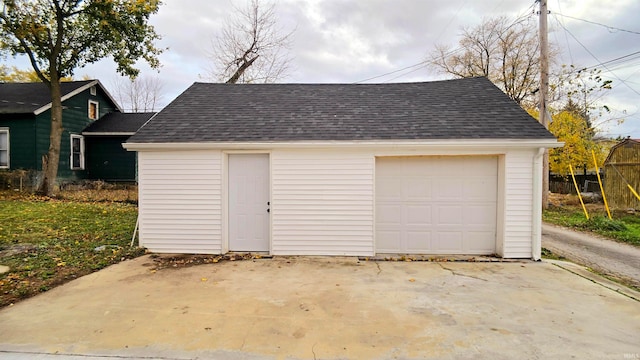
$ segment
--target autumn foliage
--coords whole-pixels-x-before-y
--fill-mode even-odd
[[[596,158],[598,162],[598,167],[602,167],[606,153],[602,144],[593,140],[593,130],[588,125],[587,121],[575,113],[568,111],[562,111],[552,116],[552,121],[549,126],[549,130],[561,141],[564,142],[564,147],[549,150],[550,162],[550,169],[553,173],[565,175],[570,173],[569,164],[575,169],[590,169],[595,168],[593,161],[592,151],[595,152]]]

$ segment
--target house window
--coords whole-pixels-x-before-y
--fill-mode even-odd
[[[5,169],[9,168],[9,129],[0,129],[0,168]]]
[[[97,93],[96,88],[97,87],[94,86],[90,87],[90,95],[95,96],[96,96]]]
[[[99,116],[99,103],[94,101],[93,101],[90,100],[88,104],[88,117],[93,120],[97,120]]]
[[[71,150],[70,161],[72,170],[84,170],[84,138],[80,135],[71,135],[71,145],[70,143]]]

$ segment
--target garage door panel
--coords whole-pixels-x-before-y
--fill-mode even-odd
[[[461,158],[463,163],[464,172],[467,176],[482,175],[493,175],[495,167],[495,157],[484,157],[478,156],[476,157],[465,157]]]
[[[440,205],[437,209],[437,225],[440,226],[453,226],[451,225],[460,226],[463,224],[463,206],[445,205]]]
[[[465,186],[463,186],[462,193],[463,197],[468,200],[475,201],[495,201],[497,194],[497,189],[496,182],[495,177],[486,177],[478,178],[476,177],[467,179]]]
[[[406,252],[409,253],[419,251],[423,251],[423,250],[431,247],[431,232],[427,231],[407,231],[407,235]]]
[[[384,230],[378,230],[377,233],[377,251],[384,253],[397,253],[401,252],[400,246],[401,240],[401,235],[399,230],[394,231]]]
[[[487,205],[470,205],[465,207],[464,212],[464,223],[469,225],[478,226],[483,226],[487,227],[492,228],[496,221],[496,212],[495,206]]]
[[[406,205],[405,209],[407,213],[405,217],[406,221],[405,225],[430,225],[432,222],[432,206],[428,205]]]
[[[409,177],[404,179],[401,183],[402,184],[403,200],[408,201],[424,201],[432,199],[432,183],[430,179],[426,179],[423,177]],[[396,185],[397,187],[397,180]]]
[[[376,160],[376,251],[397,253],[446,254],[491,254],[495,252],[496,229],[496,214],[498,162],[496,156],[460,156],[448,157],[444,156],[428,157],[415,157],[381,158]]]
[[[433,242],[433,249],[438,253],[458,254],[462,251],[463,247],[463,231],[438,231],[436,235],[438,240]]]
[[[436,201],[461,201],[464,197],[464,188],[462,179],[449,177],[439,178],[440,179],[435,180],[436,186],[435,185]],[[431,176],[437,176],[436,174]]]
[[[377,207],[376,212],[376,217],[378,225],[391,225],[402,226],[402,215],[403,209],[400,204],[384,204]]]
[[[424,157],[410,157],[402,159],[405,160],[399,164],[402,164],[392,169],[396,171],[396,175],[402,173],[406,177],[410,177],[414,176],[421,177],[427,177],[434,173],[434,172],[438,171],[438,165],[435,161],[425,165],[424,161]],[[390,158],[386,161],[397,164],[396,158]]]
[[[380,200],[385,201],[390,201],[397,200],[402,198],[402,187],[399,187],[397,183],[397,179],[390,177],[384,177],[376,179],[376,191]]]
[[[493,253],[495,249],[495,231],[469,231],[467,234],[467,238],[473,239],[475,240],[469,242],[466,247],[470,255],[471,254],[482,254]]]

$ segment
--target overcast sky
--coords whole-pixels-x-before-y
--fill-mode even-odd
[[[437,44],[456,46],[462,27],[474,27],[487,18],[505,15],[514,18],[528,14],[532,22],[537,23],[537,3],[533,0],[281,0],[275,3],[280,25],[285,32],[295,29],[291,52],[293,72],[281,82],[304,83],[351,83],[393,72],[366,82],[394,82],[427,81],[448,78],[421,66],[411,66],[421,63]],[[640,0],[548,0],[549,11],[550,41],[556,43],[562,51],[560,63],[587,67],[632,54],[640,51]],[[233,5],[243,8],[248,0],[165,0],[160,10],[151,20],[162,38],[158,45],[169,48],[161,57],[162,67],[159,74],[143,69],[143,76],[159,76],[164,84],[164,103],[168,103],[195,81],[207,81],[208,57],[212,39],[220,30],[226,18],[233,15]],[[603,77],[613,80],[614,88],[600,100],[613,110],[606,118],[626,118],[622,126],[611,121],[601,127],[607,134],[640,138],[640,53],[624,58],[603,68]],[[77,70],[76,78],[86,75],[100,79],[107,88],[114,85],[116,67],[108,60]]]

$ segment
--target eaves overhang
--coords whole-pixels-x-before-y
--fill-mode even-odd
[[[524,148],[552,148],[561,147],[565,144],[554,139],[475,139],[471,140],[459,139],[451,139],[449,140],[402,140],[326,141],[246,142],[187,142],[165,143],[129,142],[122,144],[125,149],[131,151],[168,151],[173,150],[177,151],[214,149],[219,150],[265,150],[277,148],[302,148],[306,149],[319,148],[364,148],[389,149],[416,148],[465,149]]]

